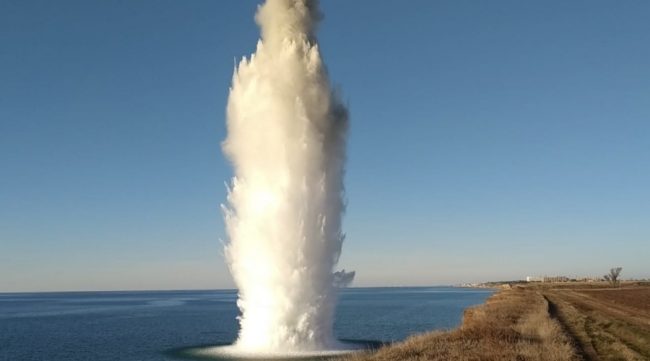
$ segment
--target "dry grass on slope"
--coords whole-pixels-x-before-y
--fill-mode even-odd
[[[469,309],[465,313],[463,324],[459,329],[447,332],[435,332],[414,336],[403,342],[384,347],[373,353],[349,355],[345,361],[443,360],[461,360],[465,361],[476,360],[495,361],[507,360],[526,361],[549,360],[557,361],[582,360],[575,352],[570,340],[563,331],[559,323],[549,315],[549,304],[542,295],[535,291],[515,288],[516,289],[502,291],[494,295],[483,305]]]

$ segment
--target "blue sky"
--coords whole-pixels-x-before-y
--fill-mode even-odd
[[[623,266],[623,277],[650,277],[650,70],[650,3],[643,1],[492,1],[357,1],[322,1],[325,18],[318,35],[333,83],[340,87],[352,113],[346,182],[348,206],[344,227],[347,235],[340,267],[357,271],[357,285],[425,285],[521,278],[531,275],[601,276],[612,266]],[[259,32],[253,20],[256,1],[174,1],[152,0],[88,2],[83,0],[39,1],[1,1],[0,7],[0,291],[64,290],[233,288],[222,258],[220,241],[225,235],[219,209],[231,171],[219,148],[225,136],[225,105],[235,60],[253,51]]]

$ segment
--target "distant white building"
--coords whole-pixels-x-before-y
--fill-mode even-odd
[[[544,277],[531,276],[527,276],[526,278],[526,282],[544,282]]]

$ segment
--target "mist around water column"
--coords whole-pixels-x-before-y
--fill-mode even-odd
[[[228,191],[227,204],[223,207],[228,239],[225,248],[225,255],[234,280],[239,290],[240,332],[234,347],[247,353],[273,354],[336,349],[339,345],[333,335],[333,320],[337,296],[335,281],[340,285],[341,276],[348,284],[354,273],[333,273],[341,252],[343,237],[341,222],[345,206],[343,181],[348,113],[331,88],[315,36],[317,25],[322,17],[318,9],[318,1],[300,0],[268,0],[258,9],[256,20],[262,31],[254,54],[241,60],[234,73],[227,108],[227,138],[223,143],[224,152],[234,167],[234,177]]]

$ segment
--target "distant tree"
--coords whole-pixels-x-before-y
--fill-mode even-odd
[[[619,276],[622,270],[622,267],[614,267],[616,268],[611,268],[609,274],[604,275],[604,279],[609,282],[612,286],[618,286],[619,282]]]

